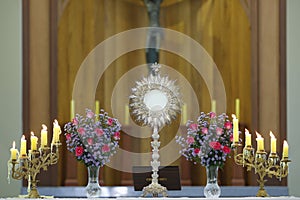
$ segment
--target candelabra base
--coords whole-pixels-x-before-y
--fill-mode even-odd
[[[31,189],[29,193],[26,195],[19,195],[20,198],[43,198],[41,199],[48,198],[55,198],[52,196],[46,196],[40,195],[37,189]]]
[[[265,189],[264,188],[260,188],[257,193],[256,196],[257,197],[268,197],[269,196]]]
[[[167,197],[168,196],[166,187],[162,186],[158,183],[154,183],[152,182],[151,184],[143,188],[143,192],[142,197],[144,197],[148,194],[152,194],[154,198],[155,197],[158,197],[159,194],[162,194],[163,197]]]

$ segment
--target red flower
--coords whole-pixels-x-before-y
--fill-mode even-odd
[[[83,127],[79,127],[81,128],[78,128],[78,133],[82,135],[85,133],[85,129]]]
[[[209,143],[210,147],[211,147],[216,150],[220,150],[221,148],[221,144],[218,142],[213,141]]]
[[[113,122],[113,119],[112,118],[108,118],[107,123],[110,127],[111,126]]]
[[[208,128],[204,127],[202,127],[201,131],[203,134],[207,134],[208,132]]]
[[[115,132],[113,138],[116,140],[120,140],[120,132]]]
[[[88,138],[87,141],[88,144],[91,145],[93,144],[93,139],[92,138]]]
[[[99,136],[101,137],[104,133],[102,129],[98,128],[96,128],[95,131],[98,135]]]
[[[92,111],[88,111],[86,115],[88,119],[89,118],[93,118],[94,114]]]
[[[222,151],[227,154],[230,153],[231,149],[227,146],[223,146]]]
[[[109,152],[110,151],[110,147],[106,144],[102,146],[102,152]]]
[[[195,148],[194,151],[195,154],[199,154],[200,153],[200,149],[199,148]]]
[[[195,142],[194,138],[190,136],[186,138],[188,139],[186,140],[187,144],[191,144]]]
[[[210,118],[215,118],[216,117],[216,113],[214,112],[210,112]]]
[[[226,121],[224,125],[225,129],[227,129],[228,130],[232,128],[232,123],[229,121],[227,121],[227,123]]]
[[[217,127],[216,130],[217,135],[222,135],[223,131],[223,129],[219,127]]]
[[[196,131],[198,127],[198,124],[192,123],[194,124],[190,124],[190,126],[189,126],[191,130]]]
[[[69,140],[71,139],[71,134],[69,133],[66,134],[66,139]]]
[[[76,118],[74,118],[73,117],[72,122],[76,127],[78,124],[78,122]]]
[[[77,146],[75,150],[75,155],[79,157],[80,156],[83,154],[84,150],[82,146]]]

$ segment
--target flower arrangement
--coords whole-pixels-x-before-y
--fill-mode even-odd
[[[206,113],[202,112],[198,118],[197,123],[191,122],[193,121],[188,121],[187,126],[188,130],[186,139],[181,136],[177,136],[176,141],[184,148],[179,152],[188,159],[187,160],[193,161],[195,163],[199,163],[204,166],[209,166],[213,165],[222,167],[223,166],[227,156],[231,151],[231,146],[233,139],[233,133],[232,124],[228,118],[228,116],[224,113],[218,116],[214,112]]]
[[[121,126],[117,119],[109,117],[107,113],[102,110],[99,115],[94,114],[90,109],[86,109],[86,115],[84,116],[77,114],[76,115],[72,122],[67,123],[64,127],[67,146],[67,149],[75,155],[76,159],[83,162],[87,166],[98,166],[102,167],[107,163],[112,155],[115,154],[118,147],[118,143],[120,139],[120,134]]]

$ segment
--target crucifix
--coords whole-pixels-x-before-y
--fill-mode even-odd
[[[162,33],[159,29],[155,29],[160,27],[159,18],[160,9],[160,5],[163,0],[144,0],[144,4],[146,5],[149,19],[149,26],[150,28],[148,34],[147,32],[146,55],[146,61],[148,65],[149,71],[150,72],[152,71],[150,67],[152,66],[152,64],[160,62],[159,61],[159,53],[160,41],[162,37]]]

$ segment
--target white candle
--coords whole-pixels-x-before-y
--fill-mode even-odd
[[[11,154],[11,158],[12,160],[16,160],[17,158],[18,151],[15,147],[15,141],[13,141],[12,148],[10,150]]]
[[[271,143],[271,153],[276,153],[276,142],[277,140],[273,133],[270,131]]]
[[[20,154],[20,156],[26,156],[27,154],[27,142],[24,135],[23,135],[21,139]]]
[[[60,142],[59,141],[59,136],[61,133],[61,129],[59,125],[57,120],[55,118],[53,125],[53,135],[52,144]]]
[[[288,141],[284,140],[283,147],[283,152],[282,157],[284,158],[288,158],[288,151],[289,147],[287,142]]]
[[[47,126],[43,124],[42,123],[41,138],[41,148],[46,147],[48,144],[47,145],[48,141],[48,135]]]
[[[70,121],[72,121],[75,116],[75,103],[73,99],[72,99],[70,103]]]
[[[240,99],[238,98],[236,99],[235,100],[235,114],[238,119],[240,118]]]
[[[251,135],[247,129],[245,129],[245,146],[250,146],[248,147],[252,146],[252,142],[251,139],[252,141]]]
[[[217,113],[216,112],[216,100],[212,100],[211,103],[211,112]]]
[[[239,129],[239,124],[238,120],[234,114],[232,115],[233,121],[233,141],[234,143],[238,143],[239,141],[239,131],[238,133]]]
[[[31,150],[33,151],[37,150],[37,144],[38,138],[33,134],[35,133],[31,132],[31,138],[30,136],[31,146]]]
[[[257,138],[256,137],[257,145],[257,151],[264,151],[264,139],[260,134],[256,132]]]

